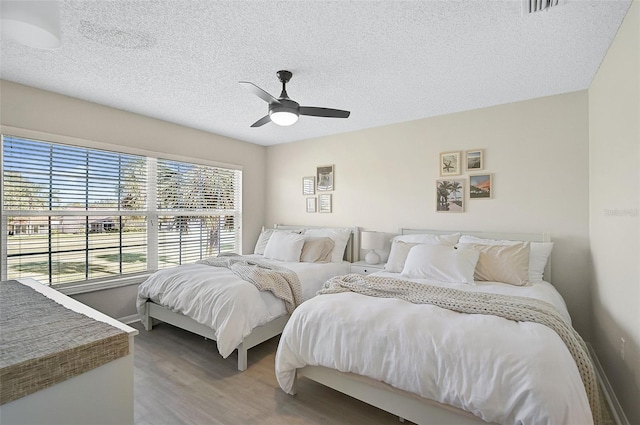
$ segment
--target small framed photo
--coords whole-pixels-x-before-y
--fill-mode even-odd
[[[309,213],[313,213],[317,212],[317,207],[316,198],[314,197],[309,197],[307,198],[306,199],[306,212]]]
[[[450,152],[440,153],[439,164],[440,176],[459,175],[461,174],[461,151],[456,151],[454,152]]]
[[[316,178],[317,176],[317,191],[334,191],[334,165],[328,165],[326,166],[321,166],[317,167]]]
[[[332,195],[330,194],[320,194],[322,195],[318,195],[318,209],[320,213],[331,213],[332,211]]]
[[[477,150],[470,150],[466,151],[465,156],[466,171],[478,171],[484,169],[483,150],[479,149]]]
[[[315,195],[315,176],[306,176],[308,177],[303,177],[303,192],[302,190],[303,195]]]
[[[465,180],[461,179],[452,179],[448,180],[436,180],[436,212],[464,212],[465,186]]]
[[[469,175],[469,199],[492,199],[492,174],[488,173],[489,174],[485,174]]]

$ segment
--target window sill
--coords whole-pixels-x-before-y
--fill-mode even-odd
[[[105,280],[94,282],[85,282],[74,284],[70,284],[58,287],[52,286],[60,292],[66,295],[74,295],[98,291],[133,285],[138,285],[148,278],[152,273],[145,273],[138,275],[125,277],[121,277],[114,279]]]

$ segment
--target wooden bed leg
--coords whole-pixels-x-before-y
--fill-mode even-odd
[[[295,396],[297,393],[297,389],[298,375],[297,370],[296,368],[296,373],[294,377],[294,381],[291,393],[289,393],[293,396]]]
[[[149,314],[149,307],[147,304],[144,316],[142,319],[142,323],[146,331],[148,331],[152,330],[153,323],[153,319]]]
[[[241,371],[245,371],[247,368],[247,352],[248,350],[244,347],[242,343],[237,347],[238,353],[238,370]]]

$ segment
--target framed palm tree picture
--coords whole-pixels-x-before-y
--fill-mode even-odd
[[[459,179],[452,179],[448,180],[436,180],[436,212],[464,212],[465,200],[465,180]]]
[[[448,152],[440,153],[439,162],[439,166],[440,176],[446,176],[461,175],[461,151],[455,151],[453,152]]]

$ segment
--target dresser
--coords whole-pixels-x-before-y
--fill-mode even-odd
[[[0,282],[0,317],[2,329],[2,358],[0,364],[0,376],[2,383],[0,390],[0,421],[3,425],[26,424],[68,425],[79,424],[133,424],[134,414],[134,338],[138,331],[63,294],[32,279]]]

